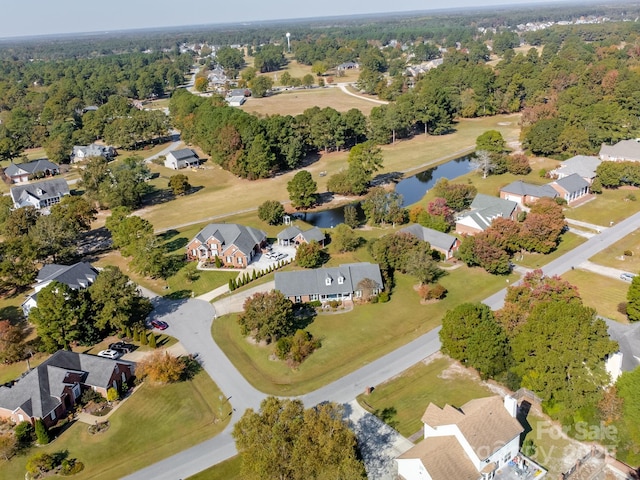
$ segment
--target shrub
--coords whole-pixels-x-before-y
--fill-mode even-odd
[[[107,399],[109,402],[113,402],[119,399],[119,395],[118,390],[112,387],[107,390]]]
[[[235,289],[235,281],[234,283],[233,279],[229,279],[228,286],[228,287],[230,291],[234,291]]]
[[[137,342],[140,341],[140,332],[136,327],[133,332],[133,341]]]
[[[292,337],[282,337],[276,342],[275,351],[277,357],[281,360],[286,360],[287,357],[291,349],[292,343]]]
[[[526,175],[530,173],[531,169],[529,161],[525,155],[519,154],[515,154],[507,157],[506,162],[506,167],[508,172],[515,175]]]
[[[421,285],[418,290],[420,297],[425,300],[435,300],[444,298],[448,290],[443,286],[439,284],[434,285]]]
[[[620,302],[617,306],[617,311],[623,315],[627,316],[627,302]]]
[[[379,302],[379,296],[374,296],[370,298],[371,303],[376,304]]]
[[[35,425],[35,433],[38,444],[45,445],[49,443],[51,439],[50,440],[49,432],[46,426],[41,419],[37,419]]]
[[[556,197],[554,200],[556,204],[561,205],[566,205],[567,203],[566,199],[565,199],[561,197]]]
[[[80,405],[86,405],[91,402],[97,403],[101,403],[105,402],[105,398],[97,392],[91,389],[86,389],[82,394],[80,398]]]
[[[538,173],[541,178],[546,178],[547,174],[547,170],[543,168],[544,169],[540,169]]]
[[[339,307],[342,303],[341,301],[336,300],[332,300],[328,302],[330,307],[333,309],[335,309]]]
[[[322,306],[322,302],[318,300],[315,300],[308,302],[308,305],[314,308],[317,308]]]
[[[33,442],[34,438],[34,429],[30,422],[26,421],[21,422],[15,427],[14,432],[16,439],[17,443],[22,447],[29,445]]]
[[[626,200],[631,201],[636,201],[636,196],[634,194],[630,193],[625,197]]]
[[[55,457],[49,454],[45,453],[39,453],[29,458],[27,462],[26,467],[27,472],[38,476],[48,472],[54,469],[56,465]]]
[[[65,459],[62,463],[62,467],[60,473],[65,476],[69,476],[74,475],[80,472],[84,469],[84,464],[76,459]]]
[[[603,190],[602,184],[599,178],[597,176],[593,181],[591,187],[590,185],[590,190],[592,193],[601,194]]]
[[[152,331],[151,334],[149,338],[149,344],[150,348],[154,349],[157,348],[156,336],[155,335]]]
[[[148,333],[145,331],[141,332],[140,333],[140,341],[141,345],[147,345],[148,343]]]
[[[381,292],[378,297],[379,302],[381,303],[385,303],[389,301],[390,300],[390,296],[388,292]]]
[[[216,255],[214,260],[216,268],[222,268],[223,264],[221,259]]]
[[[182,359],[175,357],[164,351],[159,350],[146,357],[143,361],[139,362],[136,369],[137,373],[140,378],[147,378],[153,382],[162,383],[173,383],[181,380],[186,368],[186,364]]]
[[[633,254],[634,253],[630,250],[625,250],[624,252],[624,256],[632,256]]]

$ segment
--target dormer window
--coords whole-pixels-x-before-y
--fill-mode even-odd
[[[345,278],[341,276],[339,276],[338,279],[338,284],[340,284],[340,285],[344,284],[344,282]]]
[[[332,284],[332,280],[331,277],[327,276],[325,280],[325,284],[326,286],[330,286]]]
[[[41,188],[37,188],[38,189],[36,191],[37,195],[41,196],[45,193],[44,192]]]

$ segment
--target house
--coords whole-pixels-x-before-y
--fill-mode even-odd
[[[555,198],[559,195],[555,189],[548,185],[535,185],[526,183],[520,180],[518,180],[500,189],[500,198],[516,202],[519,206],[529,205],[544,197]]]
[[[123,384],[129,383],[134,374],[135,364],[126,361],[116,360],[62,350],[57,352],[10,387],[0,387],[0,417],[16,423],[29,420],[33,425],[37,419],[41,419],[47,427],[53,426],[58,419],[66,415],[78,401],[84,391],[91,389],[106,397],[108,388],[121,389]]]
[[[236,224],[209,224],[198,233],[189,243],[186,247],[187,259],[201,261],[212,260],[218,257],[225,267],[244,268],[252,261],[255,256],[267,242],[267,237],[264,231]]]
[[[591,185],[596,176],[596,170],[602,161],[599,157],[578,155],[563,161],[559,167],[549,172],[552,178],[560,179],[569,176],[576,173]]]
[[[458,409],[446,404],[443,409],[431,403],[427,408],[422,418],[424,425],[424,440],[397,458],[398,474],[406,480],[468,480],[491,479],[500,469],[509,467],[509,462],[522,462],[519,454],[520,436],[524,429],[516,417],[518,408],[516,400],[508,395],[503,400],[499,395],[471,400]],[[540,474],[534,478],[541,478]]]
[[[234,96],[250,97],[251,95],[251,90],[249,89],[243,89],[239,88],[237,89],[232,89],[228,92],[227,97],[236,97]]]
[[[116,154],[114,147],[95,144],[91,144],[86,146],[74,146],[71,156],[71,162],[75,162],[80,161],[87,158],[101,156],[110,161]]]
[[[347,301],[357,298],[375,295],[382,291],[383,285],[379,265],[363,262],[362,263],[344,264],[336,267],[286,272],[276,272],[275,277],[275,289],[281,292],[292,301],[296,303],[315,301],[325,302],[334,300]],[[362,283],[366,279],[371,281],[368,287],[370,291],[365,291],[367,286]]]
[[[98,271],[91,264],[84,262],[80,262],[73,265],[45,264],[37,275],[34,287],[35,293],[28,296],[21,306],[25,316],[28,316],[30,310],[37,305],[37,298],[38,292],[54,281],[62,283],[74,290],[87,288],[97,279]]]
[[[439,252],[445,256],[443,257],[447,260],[453,257],[460,245],[460,240],[454,236],[432,229],[424,227],[418,224],[414,224],[399,230],[399,233],[406,233],[414,236],[420,240],[429,243],[432,249]]]
[[[470,210],[456,219],[456,233],[462,234],[473,235],[487,229],[495,218],[500,217],[515,220],[520,210],[517,202],[483,194],[477,194],[470,206]]]
[[[70,194],[69,187],[65,179],[58,178],[36,182],[29,184],[13,186],[10,190],[10,194],[15,208],[20,208],[28,206],[32,206],[38,209],[44,209],[60,202],[63,196]]]
[[[10,163],[4,170],[5,175],[11,180],[11,183],[22,183],[34,178],[35,176],[48,177],[56,175],[60,173],[59,166],[46,159],[41,159],[19,164]]]
[[[589,194],[589,184],[587,181],[577,174],[573,174],[553,181],[548,185],[557,191],[560,197],[567,201],[568,204],[572,204],[583,197]]]
[[[359,68],[359,64],[355,62],[351,61],[347,61],[337,66],[336,69],[339,71],[349,70],[353,69],[357,69]]]
[[[599,154],[599,158],[604,161],[640,161],[640,139],[634,139],[630,140],[623,140],[611,146],[604,144],[602,144]]]
[[[184,168],[197,166],[200,164],[200,160],[197,154],[191,149],[186,148],[184,149],[175,150],[168,153],[165,158],[164,166],[176,170]]]
[[[324,248],[326,235],[318,227],[314,227],[308,230],[303,231],[296,226],[290,226],[277,234],[277,240],[279,245],[286,246],[294,245],[297,246],[303,243],[309,243],[314,240]]]

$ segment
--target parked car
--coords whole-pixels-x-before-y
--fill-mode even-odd
[[[115,359],[119,358],[121,354],[117,351],[116,350],[106,349],[108,350],[103,350],[99,352],[98,352],[97,356],[103,357],[104,358]]]
[[[130,353],[132,350],[132,346],[121,341],[117,342],[116,342],[109,345],[109,350],[114,350],[123,354]]]
[[[629,273],[625,272],[620,275],[620,279],[621,279],[625,281],[631,282],[636,275]]]
[[[160,320],[152,320],[151,323],[152,327],[155,328],[159,330],[163,330],[167,329],[169,325],[165,322]]]

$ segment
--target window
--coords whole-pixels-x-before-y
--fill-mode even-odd
[[[241,265],[243,264],[243,259],[242,257],[238,257],[237,259],[237,263]]]
[[[301,296],[295,296],[295,303],[301,303],[302,301]]]
[[[50,416],[52,421],[54,421],[56,418],[56,414],[54,409],[53,411],[52,411]]]
[[[330,286],[332,282],[331,278],[330,277],[326,277],[325,284],[325,285]]]
[[[228,256],[226,257],[226,261],[228,264],[232,264],[232,259],[233,261],[232,257]]]
[[[343,283],[344,285],[344,277],[340,276],[338,278],[338,284],[342,285]]]
[[[77,400],[81,395],[81,389],[79,384],[77,384],[73,386],[73,394],[75,399]]]
[[[310,301],[316,301],[320,298],[318,298],[318,294],[311,294],[310,297]]]

